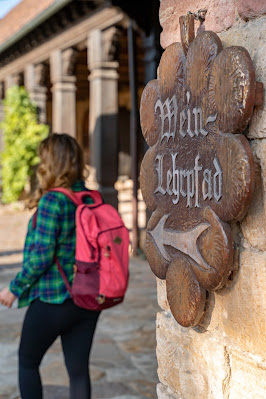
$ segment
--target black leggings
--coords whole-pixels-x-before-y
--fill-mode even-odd
[[[46,352],[59,335],[61,338],[66,367],[70,378],[70,399],[90,399],[90,380],[88,366],[91,347],[94,333],[96,325],[100,312],[82,309],[76,306],[70,298],[61,304],[51,304],[42,302],[37,298],[29,307],[24,320],[20,345],[19,350],[19,382],[22,399],[42,399],[42,386],[39,371],[39,367],[43,357]]]

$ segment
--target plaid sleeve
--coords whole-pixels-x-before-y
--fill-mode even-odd
[[[33,239],[29,249],[24,252],[24,256],[22,270],[17,275],[14,280],[12,280],[9,287],[12,293],[13,293],[18,297],[20,297],[22,293],[38,280],[43,273],[53,264],[56,244],[56,239],[60,230],[60,207],[56,197],[55,193],[46,193],[39,202],[37,213],[36,227],[32,231]]]

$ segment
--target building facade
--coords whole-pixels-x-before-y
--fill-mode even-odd
[[[33,0],[23,0],[0,21],[0,72],[1,102],[7,90],[12,85],[23,85],[28,91],[32,100],[37,104],[40,122],[48,124],[52,132],[67,133],[77,138],[85,153],[86,163],[89,169],[89,186],[100,190],[106,201],[119,208],[128,227],[132,229],[132,187],[138,185],[137,178],[132,182],[132,163],[137,169],[145,148],[137,125],[132,143],[130,145],[130,119],[139,119],[132,105],[139,98],[146,81],[154,77],[160,55],[158,10],[160,1],[149,1],[143,6],[138,2],[133,6],[131,1],[102,1],[45,0],[40,2]],[[139,206],[140,214],[138,227],[145,226],[145,209],[140,201]],[[136,142],[136,152],[132,155],[132,147]],[[0,103],[0,116],[3,107]]]

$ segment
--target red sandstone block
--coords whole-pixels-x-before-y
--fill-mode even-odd
[[[251,18],[253,18],[266,14],[266,1],[264,0],[238,0],[238,7],[237,5],[238,12],[240,16],[243,20],[247,20]]]
[[[230,28],[234,24],[235,18],[235,14],[236,8],[234,0],[212,0],[209,4],[208,10],[205,21],[205,30],[211,30],[217,33],[221,32]]]
[[[200,9],[207,9],[206,19],[204,24],[205,26],[205,30],[211,30],[218,33],[231,27],[235,20],[235,10],[236,8],[234,0],[186,0],[188,1],[180,0],[161,0],[159,13],[160,21],[163,30],[161,34],[161,46],[165,48],[172,43],[180,40],[179,17],[187,14],[187,11],[196,12]],[[196,21],[195,26],[195,33],[199,25]]]
[[[186,15],[188,11],[196,12],[200,9],[208,8],[209,0],[161,0],[159,13],[160,23],[163,29],[161,36],[161,47],[165,48],[174,42],[181,41],[180,37],[179,16]],[[197,24],[195,30],[195,32],[197,28]]]

